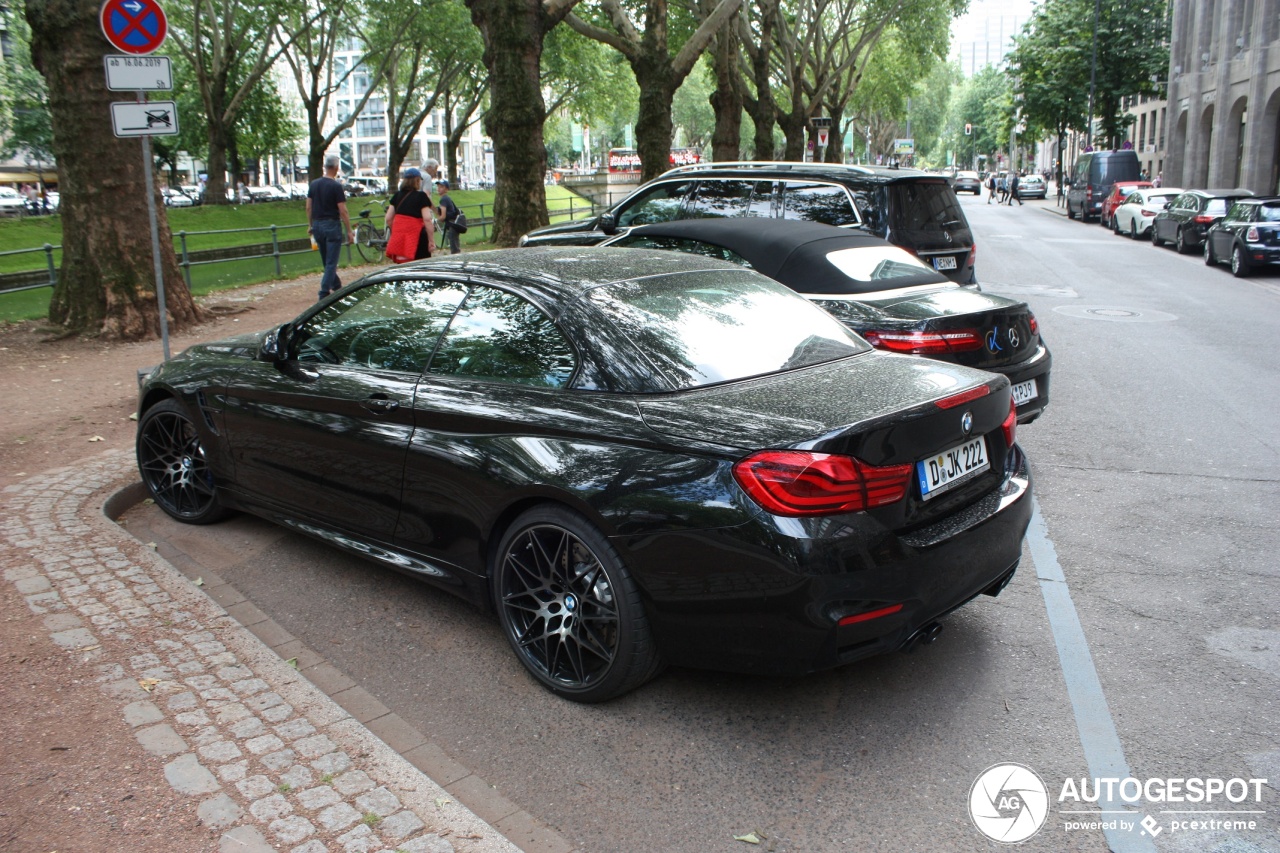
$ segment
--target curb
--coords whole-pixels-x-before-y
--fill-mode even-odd
[[[218,850],[239,853],[349,851],[353,853],[518,853],[520,848],[371,731],[364,723],[287,663],[177,569],[109,519],[139,499],[141,484],[125,485],[134,474],[129,452],[115,451],[4,488],[0,551],[5,576],[43,623],[51,639],[96,674],[96,682],[145,750],[162,761],[165,783],[191,798],[192,811],[204,826],[219,830]],[[349,685],[347,699],[363,700]]]

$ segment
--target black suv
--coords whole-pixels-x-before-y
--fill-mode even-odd
[[[537,229],[521,238],[521,246],[594,245],[628,227],[682,219],[747,216],[807,220],[842,227],[860,228],[902,247],[950,279],[963,284],[976,284],[974,239],[951,183],[945,177],[908,169],[788,162],[720,162],[677,167],[643,186],[598,217]]]
[[[1153,245],[1158,246],[1167,241],[1172,241],[1180,254],[1201,249],[1205,235],[1211,225],[1225,215],[1228,208],[1238,199],[1253,196],[1251,190],[1236,189],[1187,190],[1166,204],[1153,220],[1151,238]]]

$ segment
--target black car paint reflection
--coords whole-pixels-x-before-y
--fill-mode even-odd
[[[1027,461],[1015,443],[1008,380],[961,366],[875,352],[831,317],[776,283],[734,265],[665,251],[525,249],[405,265],[361,280],[274,333],[195,347],[154,371],[142,388],[139,451],[145,481],[164,509],[185,521],[210,522],[226,507],[252,511],[495,608],[520,659],[537,679],[568,698],[596,702],[637,686],[664,661],[755,672],[803,672],[910,645],[942,615],[985,591],[995,595],[1013,573],[1031,511]],[[742,460],[777,452],[810,460],[853,459],[865,472],[910,472],[917,461],[975,439],[986,448],[990,466],[928,501],[899,473],[902,493],[881,503],[808,515],[769,509],[743,487]],[[177,513],[149,454],[161,419],[188,421],[200,443],[173,448],[176,457],[207,456],[215,496],[198,512]],[[602,656],[558,663],[549,638],[573,635]],[[653,644],[636,671],[615,678],[614,660],[651,632]],[[793,482],[800,503],[833,487],[816,474],[812,487]],[[864,623],[859,614],[889,603],[893,614]],[[873,487],[864,483],[851,493],[866,502]]]

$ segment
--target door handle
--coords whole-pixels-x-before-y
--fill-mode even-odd
[[[383,414],[391,412],[399,408],[399,402],[383,397],[371,397],[362,402],[363,407],[372,412]]]

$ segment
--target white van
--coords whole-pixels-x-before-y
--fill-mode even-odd
[[[344,183],[348,185],[357,185],[363,187],[365,194],[385,194],[387,191],[387,182],[385,178],[378,177],[352,176],[344,179]]]

